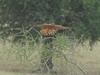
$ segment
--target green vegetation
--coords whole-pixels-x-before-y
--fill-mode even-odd
[[[87,44],[83,47],[79,45],[80,46],[73,46],[72,47],[73,43],[72,41],[67,38],[69,37],[63,36],[57,36],[59,37],[55,39],[54,44],[55,42],[54,49],[53,58],[53,62],[55,66],[54,65],[54,70],[60,75],[66,75],[66,73],[70,75],[76,75],[74,74],[81,75],[79,74],[84,75],[82,71],[86,72],[86,75],[88,74],[92,75],[91,71],[94,70],[94,72],[93,74],[95,74],[99,72],[99,66],[100,64],[98,64],[100,61],[99,56],[100,58],[99,51],[99,44],[98,46],[96,45],[93,51],[89,51],[89,47],[87,43],[84,44]],[[41,42],[40,43],[36,43],[33,45],[32,45],[28,42],[31,42],[27,40],[24,45],[18,43],[14,44],[10,42],[6,41],[5,46],[1,40],[0,47],[0,70],[1,70],[0,74],[4,74],[8,73],[7,75],[11,74],[14,75],[22,75],[26,74],[35,75],[41,75],[41,73],[31,72],[33,71],[40,67],[40,53],[42,52],[43,48],[43,46]],[[95,67],[95,71],[93,68],[94,67]],[[47,72],[46,75],[49,75]],[[81,72],[80,67],[82,70]],[[91,67],[92,67],[92,68],[88,68]],[[5,71],[2,71],[3,70]]]
[[[71,27],[73,32],[74,32],[74,36],[81,42],[82,42],[88,39],[89,41],[90,39],[90,45],[92,45],[95,41],[99,40],[100,34],[100,13],[100,1],[98,0],[79,0],[56,0],[58,1],[50,0],[34,0],[36,1],[30,0],[9,0],[11,1],[5,0],[0,0],[0,32],[1,38],[6,39],[5,37],[7,37],[11,35],[20,35],[24,34],[23,29],[25,30],[29,30],[32,26],[37,26],[38,24],[41,25],[43,23],[52,23],[61,24],[65,26]],[[32,33],[35,32],[34,29],[29,32],[34,35],[31,35],[36,37],[36,35],[38,33]],[[29,34],[26,35],[29,36]],[[17,39],[19,38],[18,36]]]
[[[97,43],[100,39],[100,0],[0,0],[0,45],[0,59],[5,59],[1,61],[4,62],[8,61],[8,62],[20,65],[22,64],[22,68],[23,70],[26,66],[29,71],[33,70],[33,67],[38,68],[40,64],[39,62],[41,61],[41,53],[46,57],[53,56],[53,61],[55,66],[55,70],[57,69],[57,65],[62,64],[60,65],[65,66],[69,63],[79,70],[76,72],[84,74],[84,70],[82,70],[82,68],[78,66],[74,63],[72,61],[73,59],[71,58],[71,61],[70,61],[66,58],[69,57],[73,57],[69,54],[73,55],[76,46],[80,45],[80,43],[83,45],[87,44],[90,48],[92,51],[93,47],[93,44],[95,47],[96,41]],[[53,52],[46,50],[45,49],[43,46],[43,39],[41,39],[40,31],[40,27],[44,24],[42,23],[51,23],[60,24],[64,26],[68,27],[72,30],[63,32],[66,34],[58,34],[53,42]],[[88,49],[86,47],[86,49],[88,53]],[[10,61],[14,61],[15,62],[10,62]],[[68,67],[65,69],[68,69],[69,65]]]
[[[40,58],[41,54],[39,53],[43,52],[45,57],[45,58],[49,58],[48,57],[49,54],[50,56],[50,52],[48,55],[48,51],[49,50],[45,50],[43,46],[43,43],[39,42],[41,43],[38,43],[34,42],[34,44],[31,44],[31,42],[27,40],[23,40],[25,41],[24,44],[24,45],[17,43],[14,44],[14,43],[8,41],[7,40],[5,44],[4,42],[4,46],[2,41],[1,41],[2,43],[0,45],[0,59],[2,59],[1,61],[2,63],[9,62],[6,64],[10,64],[8,65],[7,66],[11,65],[9,66],[11,66],[11,68],[8,68],[8,72],[10,70],[14,71],[12,70],[17,71],[17,69],[20,73],[19,69],[20,70],[22,71],[25,70],[26,67],[27,70],[25,71],[29,70],[29,72],[31,72],[38,68],[39,68],[41,63],[40,62],[41,58],[40,60],[41,56]],[[60,59],[60,58],[64,58],[61,60],[64,61],[65,65],[67,61],[65,61],[64,57],[63,57],[61,53],[60,55],[60,51],[63,52],[67,50],[67,52],[70,51],[71,47],[69,46],[71,46],[67,37],[66,36],[62,36],[60,37],[59,35],[58,39],[57,37],[53,43],[55,43],[53,47],[54,47],[54,50],[52,50],[53,52],[53,59],[55,63],[55,65],[57,65],[56,63],[59,62],[58,64],[60,63]],[[59,61],[55,61],[56,59]],[[17,66],[15,65],[19,65],[21,66]],[[61,40],[63,41],[58,41]],[[63,43],[63,48],[62,46]],[[13,67],[14,66],[15,66],[17,67]]]

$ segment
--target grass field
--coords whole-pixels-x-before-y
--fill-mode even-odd
[[[52,75],[52,74],[48,73],[44,74],[40,73],[32,73],[32,71],[39,67],[39,62],[40,60],[39,53],[41,49],[41,45],[35,46],[34,47],[27,45],[24,47],[21,46],[17,44],[15,45],[11,45],[13,44],[6,42],[8,43],[3,44],[1,41],[0,46],[0,75]],[[90,51],[88,45],[83,46],[79,45],[73,49],[75,50],[73,51],[67,51],[63,53],[66,53],[66,57],[71,61],[78,65],[85,73],[87,75],[100,75],[100,53],[99,55],[100,51],[100,43],[98,43],[94,46],[93,51]],[[55,56],[54,57],[54,63],[55,65],[54,70],[58,71],[56,75],[79,75],[84,75],[76,65],[72,64],[71,63],[64,60],[62,56],[59,55]],[[54,75],[56,74],[53,74],[53,75]]]

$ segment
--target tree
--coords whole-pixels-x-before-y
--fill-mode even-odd
[[[63,25],[72,27],[75,33],[75,35],[78,39],[84,35],[84,36],[83,40],[88,39],[94,40],[94,41],[98,39],[100,35],[99,34],[100,30],[98,29],[100,28],[99,23],[100,25],[99,19],[100,19],[99,15],[100,1],[98,0],[92,1],[94,0],[67,0],[56,0],[58,1],[50,0],[44,0],[42,1],[38,0],[32,1],[34,0],[9,0],[11,1],[5,0],[0,0],[0,29],[1,35],[6,36],[4,35],[10,36],[8,35],[12,33],[17,33],[21,32],[22,28],[24,27],[25,31],[33,25],[35,25],[43,23],[52,23],[63,24]],[[4,34],[5,32],[5,35]]]
[[[66,4],[65,3],[64,7],[63,12],[64,17],[63,15],[64,20],[63,23],[66,27],[67,24],[67,26],[72,27],[73,31],[75,35],[76,39],[78,39],[80,43],[82,43],[87,40],[89,40],[90,45],[92,48],[92,46],[95,42],[95,41],[99,40],[100,34],[100,29],[99,31],[100,27],[100,24],[99,26],[100,22],[100,16],[99,14],[100,10],[99,12],[100,5],[100,1],[98,0],[95,1],[91,0],[86,1],[82,0],[69,0],[68,4],[67,2],[66,0],[64,0],[68,5],[68,8]],[[65,15],[64,13],[65,11]]]

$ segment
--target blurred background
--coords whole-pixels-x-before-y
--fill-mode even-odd
[[[38,68],[40,63],[41,50],[42,51],[43,51],[42,44],[42,40],[40,32],[41,26],[45,23],[53,24],[58,24],[62,25],[71,29],[71,31],[65,31],[64,33],[60,33],[56,35],[56,39],[53,43],[54,47],[57,51],[53,51],[53,57],[54,69],[57,73],[57,75],[84,75],[100,75],[100,54],[99,56],[100,48],[100,44],[99,39],[100,41],[100,0],[0,0],[0,75],[42,75],[42,73],[37,73],[31,72],[34,70]],[[44,74],[43,72],[43,75],[51,75],[53,74],[49,73]]]

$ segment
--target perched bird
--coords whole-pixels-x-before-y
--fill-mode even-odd
[[[42,25],[40,32],[41,33],[43,37],[50,37],[54,36],[57,32],[68,29],[70,28],[66,27],[65,27],[61,25],[51,24],[46,24]]]
[[[43,24],[42,26],[41,24],[40,31],[40,32],[44,40],[43,39],[43,44],[46,49],[49,49],[45,51],[47,51],[46,54],[47,52],[47,57],[43,55],[45,54],[43,52],[41,59],[41,66],[43,67],[44,71],[48,70],[49,67],[49,70],[52,70],[54,65],[52,61],[53,61],[52,58],[53,58],[52,53],[53,49],[54,51],[53,44],[54,38],[56,33],[58,33],[60,31],[65,30],[70,28],[66,27],[65,27],[61,25],[51,24]]]

